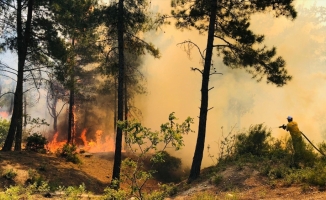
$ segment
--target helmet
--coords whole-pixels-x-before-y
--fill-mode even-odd
[[[290,116],[287,117],[288,120],[292,120],[293,118]]]

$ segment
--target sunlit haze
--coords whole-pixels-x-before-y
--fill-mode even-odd
[[[325,26],[318,23],[314,10],[308,11],[313,6],[326,6],[325,1],[302,0],[295,2],[298,13],[298,18],[292,21],[283,17],[274,18],[272,14],[260,14],[252,17],[251,28],[255,33],[265,34],[265,44],[269,47],[276,47],[278,56],[285,58],[287,71],[294,77],[288,84],[280,88],[262,81],[258,83],[254,80],[243,70],[231,70],[226,68],[219,57],[213,55],[213,63],[217,71],[224,75],[213,75],[210,80],[210,87],[214,87],[209,94],[209,108],[213,107],[208,113],[206,145],[211,145],[210,153],[217,156],[223,128],[224,137],[229,131],[237,132],[259,123],[263,123],[272,130],[272,137],[289,137],[288,133],[282,129],[276,128],[280,125],[287,123],[286,118],[289,114],[297,121],[302,132],[306,134],[315,144],[326,138],[325,109],[326,70],[325,61]],[[162,55],[161,59],[154,59],[148,56],[144,63],[143,69],[148,81],[148,95],[139,97],[138,105],[143,112],[144,119],[143,124],[157,131],[160,124],[167,121],[169,112],[175,112],[180,121],[189,116],[195,119],[193,127],[194,133],[185,137],[186,147],[175,155],[183,158],[185,164],[190,165],[192,160],[197,136],[200,99],[201,76],[198,72],[190,71],[191,67],[202,67],[197,49],[193,49],[190,60],[182,47],[176,45],[186,40],[190,40],[196,43],[203,50],[206,46],[207,35],[199,35],[197,31],[180,31],[175,29],[172,21],[171,26],[163,27],[161,32],[148,34],[146,39],[159,47]],[[158,12],[169,13],[169,1],[161,0],[152,0],[152,8]],[[213,164],[205,148],[203,167]]]

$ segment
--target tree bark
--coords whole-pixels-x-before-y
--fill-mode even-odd
[[[208,105],[208,101],[209,83],[211,64],[213,49],[214,35],[215,29],[215,25],[217,10],[217,0],[211,0],[211,9],[208,34],[207,45],[205,59],[204,68],[202,74],[201,98],[200,114],[199,119],[199,123],[197,141],[192,164],[190,174],[188,178],[188,183],[198,178],[200,174],[201,165],[203,156],[205,142],[206,128],[207,119]]]
[[[55,94],[53,101],[52,113],[53,117],[53,127],[54,133],[57,133],[58,129],[58,124],[57,126],[58,121],[57,106],[58,99],[56,95]]]
[[[30,34],[32,17],[33,10],[34,0],[29,0],[27,5],[28,7],[27,18],[25,26],[25,30],[23,34],[22,10],[22,0],[17,0],[17,40],[18,50],[17,48],[18,54],[18,69],[17,82],[14,100],[14,107],[11,122],[6,140],[4,145],[2,149],[4,151],[10,151],[12,147],[13,142],[15,139],[15,146],[14,151],[21,151],[22,132],[23,108],[23,79],[25,62],[27,54],[27,50],[29,43]]]
[[[75,115],[74,111],[75,103],[75,96],[74,94],[75,90],[75,86],[74,79],[75,71],[74,66],[75,62],[71,62],[71,75],[70,73],[71,81],[70,90],[69,105],[68,124],[68,133],[67,144],[74,144],[75,128]],[[75,39],[72,39],[72,46],[74,49],[75,43]],[[73,57],[72,59],[74,60],[75,58]]]
[[[70,90],[69,106],[68,123],[68,138],[67,143],[69,144],[73,144],[74,136],[74,125],[75,121],[74,116],[74,104],[75,106],[74,97],[74,86],[72,86],[72,88]]]
[[[118,22],[117,26],[118,30],[118,42],[119,60],[119,64],[118,85],[118,119],[119,121],[123,121],[123,117],[124,85],[124,37],[124,18],[123,14],[124,10],[124,0],[119,0],[118,7]],[[120,180],[121,155],[122,145],[122,129],[118,127],[117,128],[116,140],[115,147],[115,154],[113,170],[112,180]],[[119,184],[115,188],[119,188]]]

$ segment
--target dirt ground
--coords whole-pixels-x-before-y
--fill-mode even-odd
[[[254,200],[262,199],[277,200],[319,200],[326,199],[326,191],[320,189],[320,188],[304,185],[299,185],[293,184],[289,186],[285,184],[282,180],[273,180],[272,184],[267,177],[260,175],[258,171],[249,167],[245,167],[240,170],[235,167],[228,168],[220,174],[223,178],[221,183],[216,186],[212,184],[208,177],[196,182],[192,184],[190,188],[180,193],[175,198],[169,198],[169,200],[194,200],[196,196],[199,192],[208,194],[216,199],[221,199]]]
[[[7,170],[13,169],[17,174],[13,182],[1,177],[0,180],[0,189],[7,187],[14,184],[24,184],[29,177],[30,179],[29,171],[34,170],[41,176],[44,181],[48,181],[51,186],[78,186],[84,183],[87,190],[97,194],[103,193],[104,189],[110,182],[110,176],[112,172],[113,160],[113,153],[100,154],[95,156],[87,157],[80,155],[80,158],[83,164],[74,164],[70,162],[66,162],[64,158],[57,157],[52,154],[41,154],[33,152],[21,151],[23,152],[0,152],[0,170],[1,174]]]
[[[104,188],[108,186],[111,180],[110,176],[112,172],[114,153],[103,153],[91,154],[90,158],[80,154],[82,164],[75,164],[67,162],[63,159],[51,154],[40,154],[33,152],[22,151],[22,152],[0,152],[0,170],[1,174],[8,169],[13,169],[17,174],[14,181],[10,181],[1,176],[0,179],[0,192],[11,185],[18,184],[24,184],[30,176],[28,171],[36,170],[43,180],[49,182],[49,185],[56,186],[78,186],[84,183],[87,190],[96,195],[103,194]],[[326,191],[321,191],[320,188],[301,185],[294,185],[288,186],[277,180],[271,184],[270,180],[260,175],[258,171],[249,167],[244,167],[240,170],[235,167],[229,167],[220,174],[223,178],[221,183],[217,187],[209,181],[210,177],[200,179],[191,184],[181,183],[178,186],[178,194],[174,197],[166,199],[169,200],[188,200],[197,199],[194,197],[200,193],[206,193],[216,199],[236,199],[253,200],[262,199],[285,200],[311,200],[326,199]],[[158,182],[152,181],[146,186],[150,190],[157,188]],[[205,177],[205,169],[201,175]]]

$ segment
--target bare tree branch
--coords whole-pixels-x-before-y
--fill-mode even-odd
[[[13,92],[8,92],[4,93],[0,95],[0,100],[4,95],[9,94],[14,94],[12,95],[16,94]]]
[[[16,82],[16,80],[9,76],[2,74],[0,74],[0,76],[3,76],[8,78]]]
[[[191,68],[191,70],[195,71],[199,71],[202,75],[203,74],[202,70],[201,70],[197,68]]]
[[[192,48],[192,47],[196,47],[200,55],[203,60],[205,59],[205,57],[203,53],[205,52],[205,50],[202,52],[199,47],[198,45],[193,42],[189,40],[187,40],[183,42],[177,44],[177,46],[180,45],[188,44],[188,49],[186,50],[185,48],[186,53],[187,52],[189,58],[190,56],[190,52]]]

